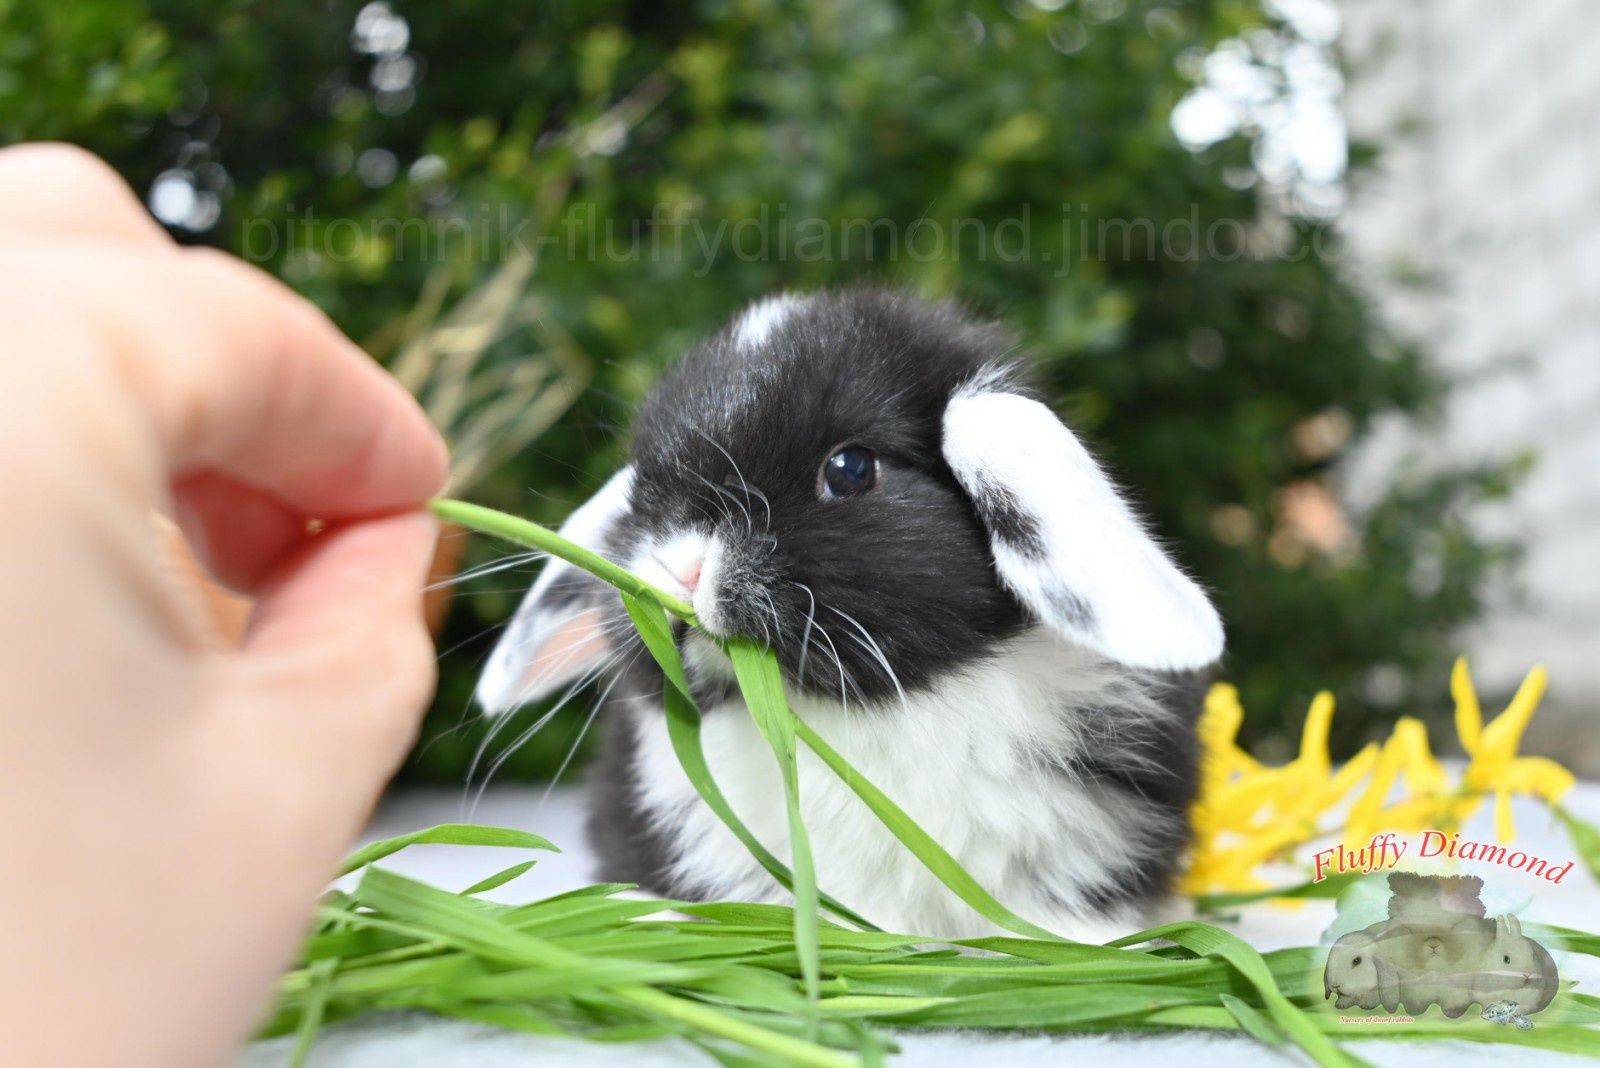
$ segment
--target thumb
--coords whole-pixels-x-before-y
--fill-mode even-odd
[[[352,824],[362,817],[413,741],[436,676],[435,654],[422,615],[422,591],[438,533],[437,522],[427,513],[409,513],[357,522],[325,532],[271,576],[258,593],[257,606],[243,645],[227,672],[238,693],[227,702],[232,724],[269,764],[268,773],[284,776],[329,823]]]

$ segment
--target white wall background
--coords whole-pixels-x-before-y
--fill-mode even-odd
[[[1350,67],[1345,111],[1352,138],[1378,140],[1385,149],[1379,174],[1358,180],[1351,190],[1347,229],[1353,254],[1398,328],[1422,340],[1445,366],[1470,380],[1456,394],[1443,429],[1419,443],[1451,458],[1497,456],[1531,445],[1540,459],[1513,506],[1482,515],[1484,525],[1521,532],[1529,550],[1522,576],[1527,604],[1502,594],[1494,618],[1466,638],[1482,686],[1508,689],[1535,661],[1547,664],[1554,680],[1546,709],[1530,734],[1528,749],[1559,754],[1593,774],[1600,773],[1600,570],[1600,2],[1590,0],[1343,0],[1341,49]],[[1419,444],[1397,431],[1379,453]],[[1400,282],[1419,275],[1432,280],[1427,291]]]

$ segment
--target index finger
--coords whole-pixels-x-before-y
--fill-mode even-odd
[[[318,309],[263,272],[214,250],[64,243],[27,249],[28,269],[10,295],[26,308],[31,298],[16,289],[42,288],[30,301],[90,330],[109,354],[157,442],[162,476],[168,483],[202,472],[218,472],[264,491],[298,514],[339,522],[418,506],[442,489],[448,464],[443,442],[411,395],[339,331]]]
[[[109,165],[83,148],[66,143],[30,143],[0,148],[0,231],[12,235],[31,232],[40,236],[69,236],[158,245],[172,245],[172,240],[144,208],[133,191]]]
[[[0,149],[0,235],[50,243],[23,247],[16,274],[32,282],[40,260],[54,256],[83,261],[53,280],[64,285],[41,302],[20,304],[22,315],[60,314],[114,335],[112,347],[160,437],[168,481],[213,470],[262,489],[285,504],[287,525],[296,513],[330,519],[349,518],[418,504],[444,485],[445,448],[411,397],[306,301],[262,272],[206,250],[179,252],[114,169],[74,144],[24,144]]]

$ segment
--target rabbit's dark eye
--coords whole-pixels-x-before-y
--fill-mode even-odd
[[[1352,963],[1353,966],[1359,966],[1362,962],[1363,958],[1361,956],[1357,956],[1353,958]]]
[[[1511,963],[1509,955],[1503,955],[1503,962],[1508,965]]]
[[[820,475],[820,494],[825,499],[837,499],[861,494],[874,488],[878,480],[878,462],[874,451],[861,446],[847,445],[837,449],[829,455],[822,468]]]

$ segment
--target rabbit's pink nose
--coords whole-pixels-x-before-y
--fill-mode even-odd
[[[700,580],[704,563],[704,557],[696,559],[689,565],[675,575],[678,580],[690,594],[694,593]]]

